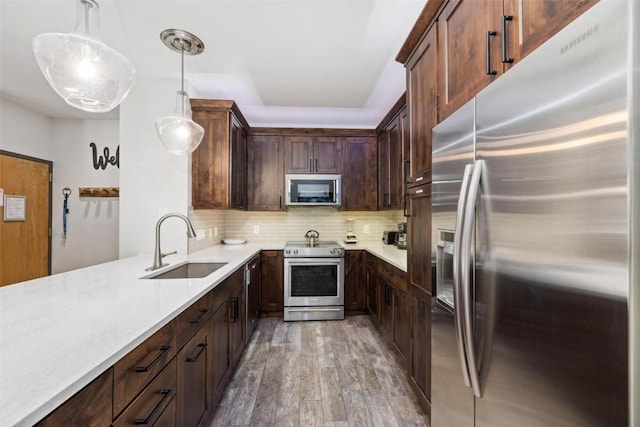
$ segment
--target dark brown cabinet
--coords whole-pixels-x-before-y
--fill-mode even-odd
[[[387,125],[378,138],[378,210],[398,209],[402,209],[403,193],[403,184],[402,139],[402,132],[400,116],[399,114]]]
[[[410,362],[409,367],[409,382],[419,398],[418,400],[430,411],[431,383],[431,296],[421,288],[412,285],[410,290],[411,304],[411,328],[412,332]]]
[[[205,132],[203,139],[200,145],[192,154],[191,162],[192,166],[192,204],[194,209],[226,209],[231,208],[246,209],[246,130],[249,126],[233,101],[197,99],[192,99],[193,120],[204,128]]]
[[[247,307],[246,332],[245,341],[248,341],[256,327],[260,316],[260,306],[261,302],[260,298],[261,288],[261,259],[260,255],[257,255],[249,261],[246,266],[247,270],[245,279],[247,282],[247,293],[246,297],[247,301]]]
[[[282,314],[284,309],[284,264],[283,251],[277,250],[269,250],[261,252],[261,270],[262,274],[261,281],[261,310],[264,314],[273,316]]]
[[[198,426],[214,412],[212,391],[213,382],[212,371],[214,363],[213,354],[214,344],[210,324],[205,323],[198,331],[185,345],[179,352],[177,356],[177,417],[180,426]]]
[[[246,296],[244,282],[241,281],[231,296],[228,303],[229,319],[229,346],[230,356],[229,356],[231,365],[235,367],[239,360],[245,345],[245,320],[246,318],[244,309],[246,302],[245,300]]]
[[[347,314],[355,314],[364,313],[367,308],[367,285],[364,272],[365,264],[365,251],[359,250],[347,250],[345,254],[345,309]]]
[[[378,202],[377,154],[377,141],[375,136],[343,137],[343,178],[342,183],[343,191],[342,210],[351,210],[366,211],[377,210]]]
[[[221,399],[226,386],[226,381],[230,371],[231,367],[229,356],[228,322],[229,316],[227,304],[225,304],[216,311],[210,321],[213,346],[212,351],[212,357],[213,361],[212,370],[212,376],[213,400],[215,405]]]
[[[407,230],[408,240],[407,251],[408,271],[409,281],[411,285],[416,286],[431,294],[431,262],[432,257],[431,250],[431,184],[421,186],[410,189],[410,196],[408,212]]]
[[[406,65],[407,77],[407,104],[409,112],[408,141],[409,151],[408,158],[410,162],[402,166],[408,170],[406,180],[408,187],[431,181],[432,136],[430,131],[438,122],[438,82],[436,32],[438,23],[434,23],[433,27],[429,30]],[[405,147],[407,142],[405,138]]]
[[[501,56],[500,44],[501,36],[498,32],[500,26],[503,6],[502,1],[490,0],[450,0],[440,15],[437,23],[440,55],[438,59],[439,67],[438,71],[439,89],[438,95],[440,120],[444,119],[464,104],[483,88],[504,72]]]
[[[375,323],[379,322],[380,305],[378,273],[375,268],[375,262],[371,255],[366,255],[367,262],[366,271],[367,293],[367,308]]]
[[[406,273],[392,265],[371,254],[367,254],[367,281],[368,287],[367,291],[369,310],[374,321],[378,326],[389,345],[397,356],[401,366],[406,367],[410,358],[411,344],[411,301],[407,292],[407,280]]]
[[[277,135],[250,135],[248,143],[248,172],[247,176],[248,198],[248,209],[254,211],[280,211],[284,209],[283,138]]]
[[[342,159],[342,139],[339,137],[327,137],[307,135],[284,136],[285,173],[341,173]]]
[[[231,114],[230,118],[231,134],[231,149],[230,160],[231,164],[230,197],[230,209],[247,210],[247,132],[235,115]]]
[[[516,63],[527,55],[599,1],[597,0],[526,0],[520,2],[516,0],[504,0],[504,15],[511,18],[505,22],[506,38],[507,43],[505,55],[507,59],[511,58],[513,63],[507,63],[508,67]]]
[[[97,427],[110,425],[112,420],[112,400],[113,378],[113,368],[109,369],[85,387],[75,395],[37,424],[38,427],[79,426],[86,426]]]

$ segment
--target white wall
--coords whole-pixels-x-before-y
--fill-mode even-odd
[[[120,225],[119,254],[120,258],[142,254],[149,254],[151,264],[155,238],[155,224],[161,215],[168,212],[176,212],[187,215],[190,201],[190,158],[170,154],[165,150],[157,136],[154,125],[155,119],[168,115],[175,109],[175,95],[180,86],[180,80],[145,81],[138,80],[129,95],[120,106],[120,133],[119,137],[121,149],[120,188]],[[185,224],[177,218],[170,218],[162,224],[162,252],[178,251],[187,254],[187,241]]]
[[[0,97],[0,149],[24,155],[46,160],[51,160],[51,143],[50,136],[53,124],[53,120],[47,116],[21,106],[3,97]]]
[[[53,181],[52,208],[52,274],[118,259],[118,242],[119,198],[79,198],[78,187],[119,187],[119,169],[109,163],[104,170],[100,166],[97,171],[93,165],[93,151],[89,143],[95,143],[98,155],[104,155],[105,146],[109,149],[110,156],[115,156],[118,145],[118,120],[65,120],[57,119],[53,121],[52,138]],[[72,190],[68,201],[67,230],[66,240],[62,239],[63,222],[62,217],[63,198],[62,191],[65,186]]]

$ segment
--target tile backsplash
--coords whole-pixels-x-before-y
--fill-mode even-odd
[[[282,242],[289,240],[304,240],[305,233],[311,229],[318,231],[322,240],[334,240],[342,242],[349,225],[348,220],[353,218],[353,230],[360,243],[377,243],[381,241],[383,230],[397,230],[397,223],[406,221],[402,210],[369,212],[362,211],[352,212],[344,212],[328,207],[301,207],[299,208],[290,208],[285,212],[262,212],[191,210],[189,216],[196,230],[203,230],[207,233],[203,240],[190,239],[189,252],[194,252],[210,246],[223,238],[238,238],[257,243]],[[209,230],[218,228],[218,236],[209,236]]]

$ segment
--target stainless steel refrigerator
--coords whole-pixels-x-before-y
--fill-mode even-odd
[[[436,283],[432,308],[432,427],[563,426],[605,426],[638,425],[638,318],[640,195],[639,80],[638,8],[633,0],[603,0],[478,94],[475,98],[433,129],[432,242],[436,268]]]

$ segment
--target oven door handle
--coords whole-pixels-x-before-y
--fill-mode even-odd
[[[318,312],[337,312],[341,311],[341,308],[287,308],[288,313],[289,312],[311,312],[309,311]]]

